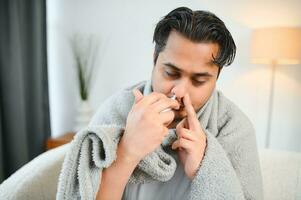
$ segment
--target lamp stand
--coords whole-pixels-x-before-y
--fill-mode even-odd
[[[266,148],[269,148],[270,146],[271,128],[272,117],[273,111],[274,93],[275,76],[276,68],[277,64],[275,60],[272,60],[271,64],[272,70],[271,74],[270,91],[269,97],[268,114],[268,118],[267,131],[265,144]]]

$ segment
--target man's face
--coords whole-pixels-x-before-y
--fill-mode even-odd
[[[182,106],[179,110],[175,111],[175,121],[178,121],[187,116],[182,100],[185,94],[188,93],[191,99],[192,104],[196,112],[204,105],[211,95],[215,87],[218,74],[218,66],[213,63],[213,58],[217,56],[219,48],[218,44],[214,43],[198,43],[190,41],[175,31],[171,31],[164,50],[160,52],[156,63],[152,72],[152,83],[153,91],[162,93],[170,97],[174,94],[176,94],[177,99]]]

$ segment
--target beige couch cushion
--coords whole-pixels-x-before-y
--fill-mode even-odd
[[[301,153],[285,152],[281,151],[265,150],[260,150],[260,159],[263,179],[264,193],[265,200],[301,200]]]
[[[25,165],[3,182],[0,186],[0,199],[11,200],[51,200],[55,199],[56,195],[57,185],[59,174],[63,161],[65,153],[69,146],[68,144],[60,147],[46,152],[37,157],[27,164]]]

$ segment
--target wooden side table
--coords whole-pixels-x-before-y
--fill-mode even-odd
[[[51,137],[47,139],[46,144],[46,150],[49,150],[65,144],[70,142],[73,138],[75,134],[74,132],[68,132],[63,135],[55,138],[51,138]]]

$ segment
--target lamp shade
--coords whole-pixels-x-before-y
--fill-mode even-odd
[[[255,29],[252,35],[251,46],[251,58],[253,63],[258,63],[267,64],[273,62],[279,64],[297,64],[301,63],[301,27],[299,28],[267,28]]]

